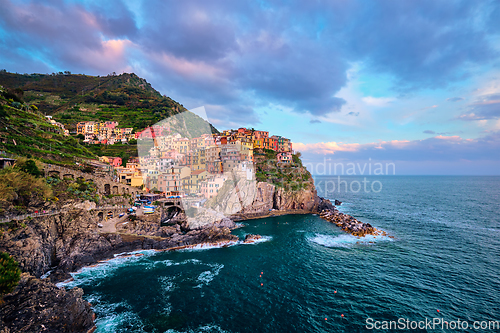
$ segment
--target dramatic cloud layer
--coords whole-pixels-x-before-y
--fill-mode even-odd
[[[364,61],[371,72],[391,75],[394,79],[394,87],[400,90],[416,89],[445,85],[471,75],[471,64],[482,64],[495,60],[497,55],[484,31],[498,32],[498,25],[491,15],[499,9],[496,2],[479,4],[473,1],[438,2],[434,1],[381,1],[373,2],[355,1],[305,2],[296,0],[286,3],[279,1],[144,1],[135,3],[116,1],[97,2],[31,1],[16,2],[1,0],[0,7],[2,64],[18,70],[19,58],[44,64],[36,66],[24,66],[23,69],[70,70],[98,74],[110,72],[133,71],[147,77],[165,93],[184,101],[215,106],[207,110],[217,118],[237,118],[243,110],[254,123],[258,121],[254,111],[257,105],[272,103],[292,108],[294,112],[320,116],[340,110],[347,101],[335,96],[347,81],[346,72],[352,62]],[[391,102],[391,98],[368,97],[363,100],[368,104],[383,105]]]
[[[113,72],[134,72],[145,78],[163,94],[170,96],[189,108],[205,106],[210,121],[222,128],[242,125],[266,128],[309,144],[316,139],[328,142],[314,147],[324,152],[379,154],[397,152],[404,158],[411,156],[433,156],[437,159],[450,158],[454,148],[473,156],[497,148],[495,141],[484,138],[470,142],[453,136],[475,137],[500,130],[500,89],[499,72],[500,2],[459,0],[379,1],[353,0],[312,1],[292,0],[237,1],[225,0],[203,1],[147,0],[139,1],[117,0],[102,1],[88,0],[0,0],[0,66],[9,71],[49,73],[68,70],[75,73],[103,75]],[[436,152],[441,146],[443,154],[425,155],[426,148]],[[365,144],[336,144],[341,140]],[[450,135],[420,140],[429,135]],[[367,144],[380,139],[381,144]],[[313,148],[298,145],[305,150]]]

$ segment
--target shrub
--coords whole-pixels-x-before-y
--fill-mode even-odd
[[[34,161],[30,159],[28,160],[27,160],[25,164],[21,169],[27,173],[37,177],[41,176],[42,173],[41,172]]]
[[[0,119],[5,118],[9,115],[8,114],[4,109],[3,105],[0,104]]]
[[[13,105],[11,106],[17,109],[21,109],[22,105],[20,102],[14,101],[14,103],[13,101],[11,105]]]
[[[16,168],[6,168],[0,171],[0,178],[3,182],[0,182],[0,206],[6,205],[8,206],[10,202],[19,207],[28,207],[32,197],[39,197],[45,199],[52,197],[52,190],[43,178],[37,178],[34,176]]]
[[[24,158],[26,157],[21,157],[16,160],[15,167],[27,173],[36,177],[40,177],[43,173],[39,170],[43,167],[42,166],[40,162],[35,160]]]
[[[9,254],[4,252],[0,252],[0,296],[12,292],[17,285],[20,279],[21,270],[18,267],[18,263]]]

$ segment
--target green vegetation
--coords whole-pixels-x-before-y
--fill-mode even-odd
[[[19,158],[16,162],[16,166],[17,166],[23,171],[31,175],[37,177],[39,177],[43,174],[40,170],[39,166],[36,161],[29,159],[23,158]]]
[[[122,157],[122,165],[125,165],[129,158],[138,156],[137,144],[131,144],[133,143],[125,144],[118,143],[113,145],[89,144],[85,144],[85,147],[94,154],[98,156],[105,156]]]
[[[53,115],[54,119],[66,125],[69,130],[74,130],[77,122],[82,121],[118,121],[120,127],[132,127],[136,130],[141,130],[169,116],[185,111],[184,107],[170,98],[162,95],[157,91],[145,80],[134,74],[125,73],[120,75],[92,76],[68,73],[38,74],[17,74],[5,72],[0,72],[0,85],[16,89],[18,93],[22,93],[26,101],[34,105],[44,114]]]
[[[0,296],[2,296],[11,292],[12,292],[17,285],[20,279],[21,272],[18,266],[18,264],[14,259],[14,258],[7,253],[3,252],[0,252]]]
[[[52,191],[50,186],[46,183],[45,179],[37,177],[24,171],[16,165],[15,167],[11,167],[0,170],[0,178],[3,180],[0,183],[0,208],[3,210],[11,208],[11,206],[18,211],[24,211],[28,207],[37,205],[44,202],[52,197]]]
[[[267,182],[279,187],[285,188],[287,190],[296,191],[303,188],[307,188],[312,185],[312,178],[307,169],[303,167],[300,153],[292,154],[292,163],[288,164],[277,162],[277,152],[266,149],[255,149],[254,154],[257,181],[262,182]]]
[[[13,93],[0,87],[0,150],[17,155],[37,158],[41,161],[60,164],[74,164],[74,157],[87,158],[95,158],[94,154],[78,143],[78,140],[64,135],[59,127],[52,125],[40,112],[24,103],[13,101]],[[18,100],[22,101],[22,97],[14,94]]]
[[[88,200],[93,201],[97,203],[99,202],[99,196],[97,192],[97,189],[95,185],[92,181],[86,181],[78,178],[75,182],[68,184],[67,191],[72,194],[76,197],[84,200]]]
[[[61,179],[57,177],[47,177],[46,180],[47,184],[49,184],[53,192],[53,198],[60,197],[66,199],[79,199],[93,201],[98,203],[100,198],[98,192],[96,185],[92,181],[88,181],[79,178],[74,181],[73,179]]]

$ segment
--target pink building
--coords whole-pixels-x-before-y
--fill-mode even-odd
[[[278,162],[285,163],[291,163],[292,161],[292,153],[290,152],[280,152],[277,154],[277,158]]]
[[[215,197],[220,189],[223,185],[226,179],[224,176],[215,176],[214,175],[207,177],[201,184],[201,194],[207,199],[209,199]]]
[[[122,159],[119,157],[108,157],[108,163],[114,167],[118,167],[121,166],[122,162]]]
[[[113,129],[117,127],[118,126],[118,122],[114,121],[107,121],[103,124],[105,124],[105,128],[106,127]]]

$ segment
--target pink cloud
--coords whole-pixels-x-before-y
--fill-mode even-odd
[[[294,143],[294,150],[316,154],[334,154],[338,152],[359,152],[365,150],[411,150],[412,148],[433,140],[445,141],[453,144],[458,143],[469,142],[467,143],[478,141],[473,139],[464,139],[459,136],[447,136],[440,135],[423,140],[399,140],[383,141],[363,144],[355,143],[349,143],[325,142],[304,144],[299,142]]]
[[[298,142],[294,144],[294,149],[298,151],[306,151],[315,153],[320,154],[333,154],[338,151],[353,152],[358,150],[362,145],[356,143],[352,144],[346,144],[334,142],[324,142],[309,144],[305,144]]]

